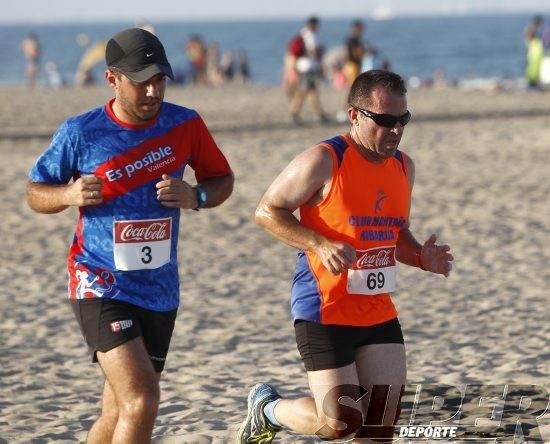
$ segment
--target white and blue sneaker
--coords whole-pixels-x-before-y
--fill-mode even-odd
[[[277,432],[281,431],[282,427],[271,424],[263,412],[264,405],[281,398],[273,386],[265,383],[259,383],[252,388],[248,396],[248,413],[237,434],[237,444],[255,443],[260,444],[271,444]]]

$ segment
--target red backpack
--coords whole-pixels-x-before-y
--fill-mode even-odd
[[[301,35],[299,34],[294,37],[291,40],[288,45],[287,49],[288,53],[289,53],[296,57],[301,57],[305,55],[306,54],[306,50],[304,41]]]

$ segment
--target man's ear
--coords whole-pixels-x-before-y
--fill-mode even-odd
[[[106,70],[105,73],[105,79],[107,83],[111,88],[116,89],[118,83],[117,82],[118,77],[116,73],[110,70]]]
[[[349,107],[347,112],[349,120],[353,125],[358,125],[358,112],[353,107]]]

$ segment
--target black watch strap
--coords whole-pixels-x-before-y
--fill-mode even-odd
[[[197,207],[193,208],[193,210],[197,211],[200,209],[205,207],[207,200],[207,195],[206,191],[202,188],[198,186],[195,188],[197,203]]]

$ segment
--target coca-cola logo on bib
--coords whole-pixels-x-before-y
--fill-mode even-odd
[[[171,218],[162,219],[135,221],[116,221],[114,229],[115,233],[115,243],[137,243],[163,241],[164,240],[170,239],[171,231]]]
[[[395,247],[384,247],[380,248],[376,248],[365,251],[357,251],[357,256],[356,269],[371,269],[395,266]]]

